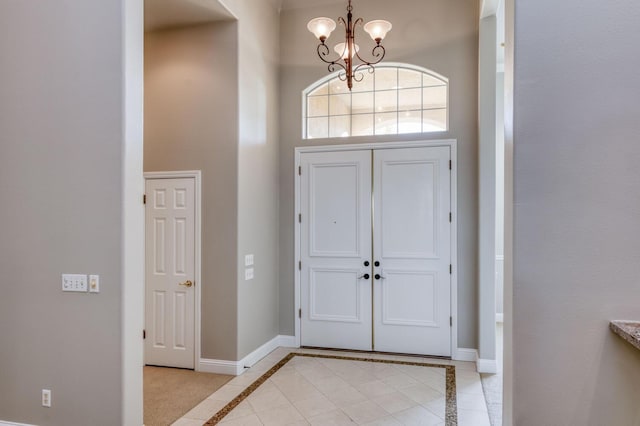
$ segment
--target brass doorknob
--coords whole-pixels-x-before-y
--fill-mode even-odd
[[[189,280],[185,281],[187,282],[181,283],[178,285],[183,286],[188,287],[188,288],[193,286],[193,282]]]

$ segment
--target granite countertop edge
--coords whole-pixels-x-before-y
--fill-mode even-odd
[[[638,349],[640,350],[640,321],[616,320],[611,320],[610,323],[610,329],[615,333]]]

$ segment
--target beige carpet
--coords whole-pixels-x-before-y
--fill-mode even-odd
[[[233,378],[232,376],[195,372],[190,370],[144,366],[144,426],[165,426],[171,424]]]

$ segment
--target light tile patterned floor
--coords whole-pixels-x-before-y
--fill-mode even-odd
[[[247,425],[407,425],[445,425],[445,369],[416,366],[320,358],[294,357],[222,419],[219,424],[224,426]],[[456,366],[456,389],[458,426],[490,426],[487,408],[479,376],[473,363],[424,358],[300,349],[279,348],[241,375],[232,380],[176,422],[175,426],[191,426],[203,424],[236,396],[291,352],[415,362],[451,365]]]

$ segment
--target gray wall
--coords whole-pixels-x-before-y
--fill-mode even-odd
[[[538,2],[518,2],[515,10],[514,181],[514,272],[513,287],[514,425],[640,425],[640,352],[608,330],[609,319],[640,319],[640,198],[637,193],[640,186],[640,119],[640,87],[638,82],[640,31],[640,6],[635,0],[621,0],[604,5],[596,2],[543,0]]]
[[[505,222],[504,218],[505,196],[505,175],[504,170],[505,166],[504,115],[504,72],[498,72],[496,75],[496,112],[496,197],[496,250],[496,313],[504,314],[504,279],[503,275],[504,265],[504,240],[505,236],[504,229]]]
[[[390,7],[390,2],[383,0],[369,0],[361,7],[354,5],[354,17],[362,16],[365,20],[384,19],[391,21],[394,27],[383,43],[389,51],[385,60],[410,63],[428,68],[449,78],[450,84],[450,130],[446,132],[388,137],[358,137],[336,140],[302,141],[301,93],[307,86],[327,75],[327,69],[316,55],[317,40],[306,30],[306,22],[317,16],[337,17],[346,15],[344,2],[316,7],[285,10],[281,13],[280,134],[280,333],[294,335],[294,147],[301,146],[405,140],[456,138],[458,142],[458,218],[459,324],[458,335],[460,347],[477,348],[477,209],[477,158],[478,24],[479,7],[477,0],[404,0],[401,7]],[[359,42],[364,53],[373,43],[364,31]],[[334,43],[340,36],[340,26],[329,39]]]
[[[479,227],[478,256],[479,306],[478,325],[478,357],[483,360],[496,360],[496,276],[495,272],[496,246],[496,122],[496,103],[497,31],[497,17],[493,15],[480,19],[479,30],[479,115],[479,179],[478,186],[479,204],[478,215]],[[486,372],[483,365],[482,372]]]
[[[278,184],[278,98],[279,16],[275,7],[265,0],[229,2],[230,8],[239,18],[239,112],[238,211],[238,359],[242,358],[279,334],[278,300],[278,240],[279,189]],[[244,258],[245,254],[254,254],[254,280],[244,281]]]
[[[8,36],[0,38],[0,182],[0,270],[3,274],[0,309],[0,420],[43,425],[115,425],[121,423],[121,343],[122,209],[123,87],[122,1],[75,0],[38,2],[8,0],[0,3],[0,26]],[[100,273],[101,294],[61,293],[61,273]],[[41,407],[42,388],[52,389],[52,408]]]
[[[279,334],[278,227],[279,219],[278,102],[279,17],[275,5],[261,0],[242,1],[228,0],[225,4],[238,21],[156,32],[147,35],[145,50],[145,171],[203,169],[203,244],[202,357],[229,360],[241,359]],[[255,278],[249,281],[244,280],[244,257],[253,253]]]
[[[185,28],[152,32],[145,35],[145,120],[144,171],[202,170],[202,341],[202,354],[203,358],[233,360],[237,358],[237,276],[235,266],[237,262],[238,192],[237,176],[238,172],[238,61],[237,57],[238,35],[238,22],[230,21]]]
[[[513,187],[514,183],[513,156],[513,133],[514,129],[513,114],[514,90],[514,43],[515,23],[514,14],[515,0],[504,0],[505,43],[504,50],[504,164],[504,262],[503,276],[504,294],[503,353],[503,426],[513,426],[513,391],[514,387],[513,338],[513,252],[514,208]]]

